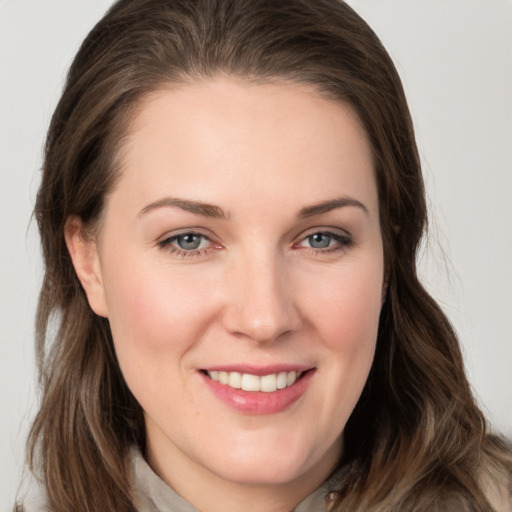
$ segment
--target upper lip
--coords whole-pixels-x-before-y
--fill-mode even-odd
[[[313,368],[311,365],[297,364],[276,364],[261,366],[242,364],[228,364],[224,365],[215,365],[206,367],[201,369],[208,372],[213,371],[236,372],[243,374],[249,374],[261,376],[277,373],[294,371],[299,372],[304,372]]]

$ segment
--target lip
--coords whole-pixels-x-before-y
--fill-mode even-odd
[[[262,366],[246,365],[221,365],[202,368],[203,371],[218,371],[233,372],[246,373],[259,376],[269,375],[275,373],[296,371],[297,372],[305,372],[312,369],[313,366],[288,364],[278,364]]]
[[[300,371],[305,373],[293,385],[270,393],[262,392],[247,391],[236,389],[213,380],[203,371],[197,372],[213,395],[231,408],[240,413],[252,415],[265,415],[274,414],[285,411],[304,395],[315,373],[315,369],[310,367],[293,365],[270,366],[263,368],[237,365],[233,366],[211,367],[206,371],[221,371],[247,373],[260,376],[287,371]]]

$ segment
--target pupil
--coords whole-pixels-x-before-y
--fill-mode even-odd
[[[332,238],[328,235],[323,233],[317,233],[309,237],[310,241],[311,247],[316,248],[325,248],[329,246],[331,239]]]
[[[180,248],[187,250],[191,250],[196,249],[199,247],[201,240],[201,236],[194,234],[185,234],[187,235],[180,236],[177,241]]]

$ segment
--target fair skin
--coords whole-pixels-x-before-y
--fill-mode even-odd
[[[68,220],[65,237],[76,269],[95,313],[109,319],[119,363],[127,383],[144,410],[147,432],[147,460],[160,477],[201,511],[289,511],[324,481],[334,469],[342,454],[341,432],[363,389],[373,360],[383,290],[383,255],[374,169],[369,143],[353,111],[347,105],[320,97],[311,87],[289,83],[255,84],[229,78],[218,79],[159,90],[143,100],[134,119],[121,158],[121,178],[107,198],[97,238],[83,237],[79,219]]]

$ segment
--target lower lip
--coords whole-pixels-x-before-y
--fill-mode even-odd
[[[236,389],[224,384],[215,381],[203,373],[199,372],[205,383],[215,396],[232,408],[241,413],[256,415],[262,415],[275,414],[284,411],[293,405],[305,392],[314,374],[314,370],[309,370],[302,375],[293,385],[274,392],[253,392]]]

